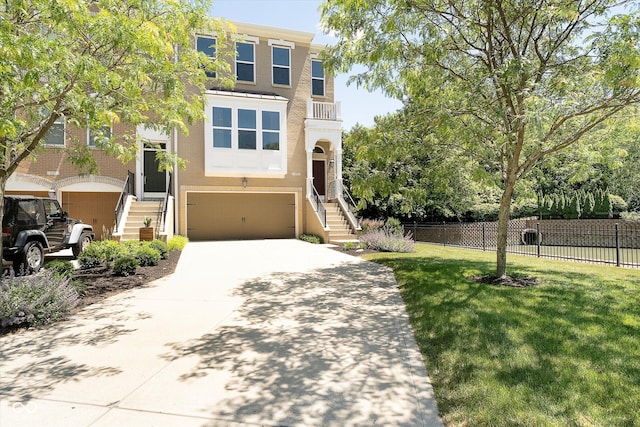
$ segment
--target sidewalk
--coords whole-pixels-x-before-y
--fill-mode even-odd
[[[294,240],[268,240],[245,242],[191,242],[185,248],[175,273],[147,286],[122,293],[91,306],[70,319],[47,329],[0,337],[0,426],[256,426],[441,426],[430,383],[408,323],[391,270],[323,247]]]

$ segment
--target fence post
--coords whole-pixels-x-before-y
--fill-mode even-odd
[[[414,221],[413,233],[413,237],[414,241],[417,241],[417,221]]]
[[[615,225],[615,232],[616,252],[616,266],[620,267],[620,252],[619,233],[619,225],[617,222]]]
[[[447,222],[443,221],[443,244],[445,247],[447,242],[446,229],[446,223]]]
[[[486,251],[485,231],[485,227],[486,225],[483,221],[482,226],[482,243],[483,251]]]
[[[541,249],[541,241],[540,226],[540,222],[536,223],[536,235],[537,251],[537,255],[538,259],[540,257]]]

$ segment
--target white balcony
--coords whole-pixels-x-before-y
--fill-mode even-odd
[[[339,102],[334,103],[322,102],[318,102],[308,99],[307,102],[307,114],[306,118],[309,119],[321,120],[338,121],[342,121],[341,112],[341,106]]]

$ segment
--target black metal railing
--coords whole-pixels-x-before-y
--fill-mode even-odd
[[[120,196],[117,203],[115,210],[115,229],[118,230],[124,209],[126,201],[128,195],[134,194],[135,190],[135,177],[134,172],[128,171],[124,186]]]
[[[636,268],[640,268],[640,221],[629,221],[609,219],[599,220],[514,220],[509,222],[507,242],[507,253],[535,256],[542,258],[551,258]],[[469,223],[405,224],[405,229],[412,230],[415,241],[492,251],[496,249],[497,235],[497,222],[492,222]]]
[[[360,230],[361,229],[357,218],[354,213],[357,209],[357,205],[349,192],[343,185],[341,185],[342,189],[342,198],[345,202],[347,204],[346,209],[346,213],[353,225],[356,230]]]
[[[169,176],[167,187],[164,198],[161,211],[159,213],[159,217],[157,220],[157,224],[159,224],[158,230],[156,233],[156,237],[158,237],[160,232],[165,230],[165,225],[167,213],[169,205],[169,199],[174,195],[173,188],[173,184],[172,182],[173,178],[173,174],[169,172],[168,176]]]
[[[312,190],[313,192],[311,200],[313,206],[321,221],[323,227],[326,228],[327,225],[326,210],[322,201],[322,199],[319,194],[315,187],[312,184]]]

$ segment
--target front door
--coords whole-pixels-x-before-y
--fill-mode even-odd
[[[149,146],[145,145],[143,152],[143,166],[144,170],[143,174],[143,198],[159,198],[164,197],[166,190],[166,184],[167,180],[166,175],[166,171],[158,171],[158,165],[159,163],[156,158],[156,154],[159,149],[164,150],[166,145],[163,143],[158,144],[159,148],[155,146]]]
[[[326,195],[326,175],[325,170],[326,162],[323,160],[313,160],[313,184],[319,195],[323,197]]]

